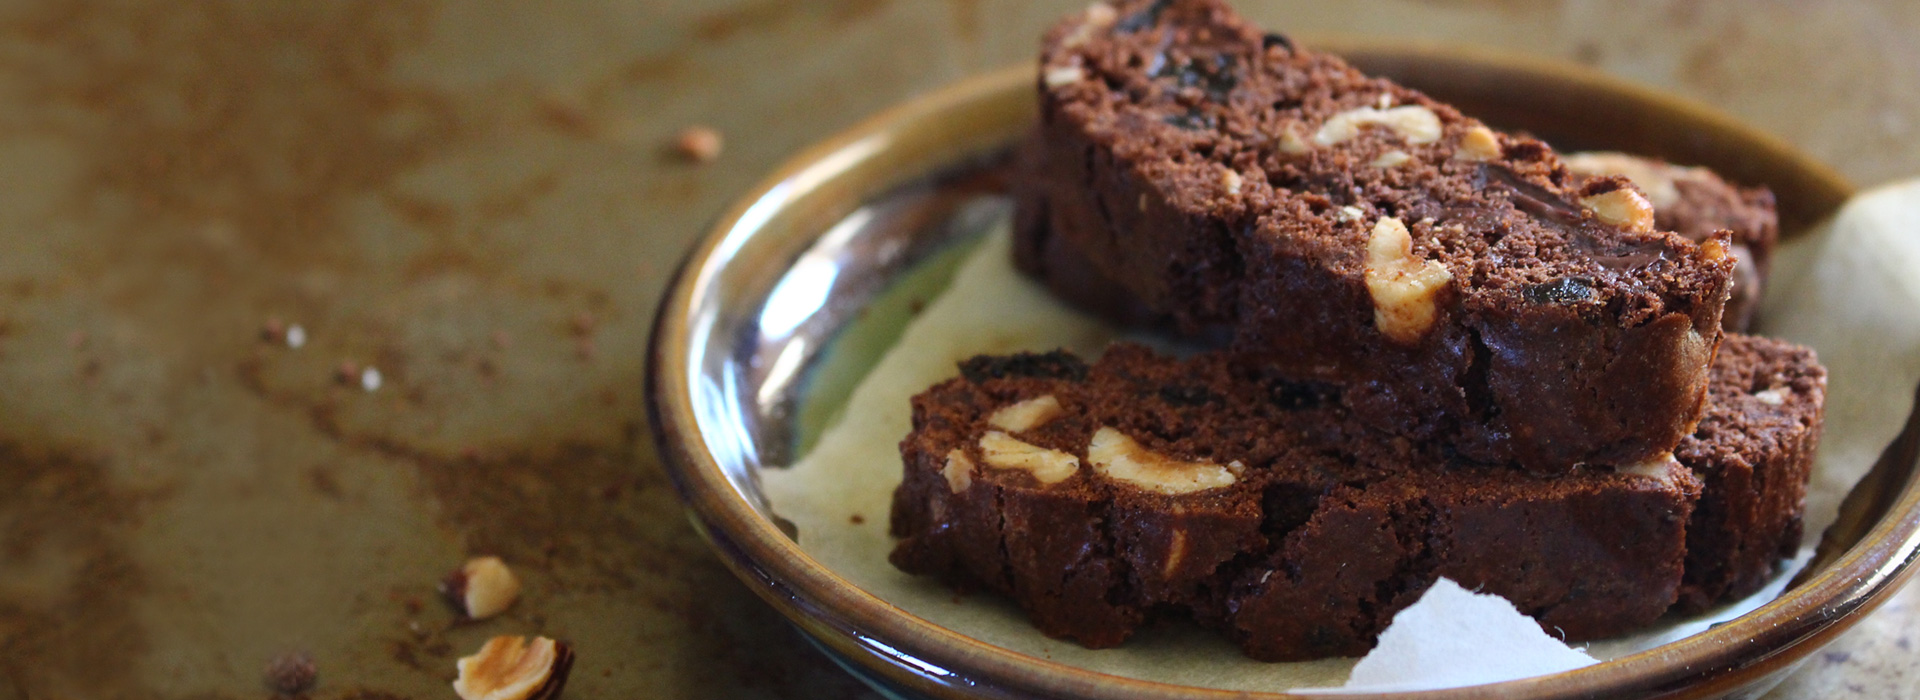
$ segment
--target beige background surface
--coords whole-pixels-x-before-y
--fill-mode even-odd
[[[859,697],[860,687],[804,644],[722,568],[685,523],[644,434],[641,354],[653,305],[674,263],[705,221],[779,159],[877,109],[985,68],[1025,60],[1046,21],[1083,3],[964,0],[509,2],[0,2],[0,698],[260,698],[262,666],[283,650],[311,651],[321,668],[314,699],[451,698],[452,660],[492,634],[537,632],[574,640],[579,652],[570,697]],[[1920,5],[1902,2],[1472,1],[1242,2],[1273,28],[1443,38],[1577,60],[1711,102],[1799,143],[1866,186],[1915,173],[1920,150]],[[1907,630],[1920,618],[1911,590],[1819,656],[1778,692],[1785,697],[1908,697],[1920,692]],[[433,583],[469,553],[500,553],[524,575],[528,594],[503,618],[463,626],[433,597]],[[695,122],[722,129],[728,146],[717,163],[693,167],[663,151],[673,132]],[[302,325],[310,340],[299,350],[259,340],[269,318]],[[373,393],[336,382],[341,363],[378,367],[385,382]]]

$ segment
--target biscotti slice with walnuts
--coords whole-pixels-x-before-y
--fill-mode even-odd
[[[1550,148],[1537,140],[1501,134],[1421,94],[1251,27],[1217,0],[1099,3],[1052,29],[1045,41],[1038,82],[1041,118],[1015,192],[1022,238],[1044,248],[1056,236],[1084,254],[1092,269],[1189,330],[1224,327],[1242,356],[1349,385],[1345,400],[1358,418],[1392,435],[1441,443],[1474,461],[1563,473],[1579,464],[1632,465],[1666,454],[1698,421],[1734,263],[1724,234],[1700,244],[1655,228],[1652,206],[1624,177],[1598,178],[1579,184]]]
[[[1091,366],[1066,353],[978,357],[963,363],[960,375],[914,398],[913,431],[900,443],[906,471],[893,501],[894,565],[963,588],[984,588],[1015,599],[1043,632],[1097,648],[1118,645],[1154,614],[1186,615],[1225,633],[1255,659],[1290,660],[1364,653],[1395,614],[1440,577],[1507,598],[1557,636],[1575,640],[1615,636],[1647,625],[1672,607],[1689,613],[1747,595],[1769,580],[1798,546],[1805,490],[1821,425],[1826,377],[1810,350],[1779,341],[1731,334],[1713,370],[1713,408],[1672,457],[1625,470],[1585,468],[1553,476],[1453,461],[1444,450],[1380,438],[1342,407],[1340,385],[1294,378],[1214,352],[1180,360],[1133,345],[1116,345]]]
[[[1565,161],[1577,178],[1625,176],[1643,192],[1654,207],[1656,229],[1673,231],[1701,243],[1723,230],[1731,232],[1731,253],[1736,262],[1729,300],[1721,318],[1724,331],[1746,332],[1764,292],[1764,285],[1778,238],[1778,215],[1775,197],[1767,187],[1743,187],[1727,181],[1706,167],[1676,165],[1661,160],[1615,152],[1591,152],[1570,154]]]
[[[961,589],[984,588],[1015,600],[1042,632],[1097,648],[1118,645],[1154,614],[1186,615],[1225,634],[1255,659],[1289,660],[1364,653],[1391,618],[1441,576],[1507,598],[1558,634],[1583,640],[1623,633],[1656,620],[1675,600],[1682,582],[1687,521],[1701,488],[1693,474],[1669,459],[1631,473],[1589,468],[1549,477],[1513,469],[1449,463],[1446,454],[1405,441],[1384,441],[1349,418],[1335,385],[1290,379],[1259,365],[1233,362],[1221,352],[1181,361],[1134,345],[1116,345],[1092,366],[1064,353],[974,358],[958,376],[913,399],[913,431],[901,443],[906,475],[894,498],[891,531],[899,540],[890,560],[905,572],[934,576]]]

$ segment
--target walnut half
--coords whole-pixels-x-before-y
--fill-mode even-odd
[[[563,688],[574,659],[573,651],[564,643],[543,637],[528,638],[508,635],[491,638],[475,654],[459,659],[456,663],[458,675],[451,687],[462,700],[552,700],[558,697]]]
[[[1190,462],[1153,452],[1118,430],[1110,427],[1102,427],[1094,433],[1088,448],[1088,458],[1095,471],[1108,477],[1149,491],[1169,495],[1181,495],[1231,486],[1237,480],[1236,463],[1225,466],[1203,462]]]
[[[1018,469],[1026,471],[1042,484],[1053,484],[1071,477],[1079,471],[1079,459],[1073,455],[1023,442],[997,430],[990,430],[983,435],[979,442],[984,461],[990,466],[1001,469]]]
[[[1408,344],[1418,341],[1433,324],[1437,313],[1437,295],[1451,280],[1451,273],[1437,261],[1423,261],[1413,255],[1410,233],[1402,221],[1393,217],[1383,217],[1377,222],[1369,238],[1365,282],[1374,305],[1376,327],[1392,340]]]

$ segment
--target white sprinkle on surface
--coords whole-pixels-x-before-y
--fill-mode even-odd
[[[382,383],[382,376],[378,369],[373,367],[365,367],[360,374],[360,384],[364,391],[371,392],[378,390]]]
[[[285,333],[285,342],[288,347],[294,349],[302,348],[308,339],[306,333],[301,325],[295,324],[289,326]]]

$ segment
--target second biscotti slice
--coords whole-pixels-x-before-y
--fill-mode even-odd
[[[1279,35],[1264,35],[1214,0],[1099,4],[1057,27],[1047,37],[1040,74],[1041,119],[1017,193],[1023,240],[1067,239],[1100,274],[1190,329],[1226,326],[1238,351],[1277,365],[1350,383],[1347,401],[1370,424],[1391,434],[1447,444],[1469,459],[1561,472],[1579,463],[1632,464],[1664,454],[1698,421],[1733,264],[1723,235],[1699,245],[1653,228],[1653,208],[1624,178],[1599,179],[1580,185],[1544,143],[1500,134],[1421,93],[1358,72],[1337,58],[1298,48]]]

